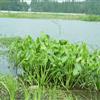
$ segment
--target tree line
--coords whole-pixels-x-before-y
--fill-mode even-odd
[[[11,11],[9,10],[14,11],[27,11],[28,10],[28,6],[26,2],[20,2],[20,0],[0,0],[0,10],[4,10]]]
[[[60,3],[56,1],[58,0],[32,0],[31,5],[30,4],[31,8],[32,11],[36,11],[43,12],[41,11],[48,12],[56,12],[71,13],[79,13],[94,14],[100,14],[100,0],[86,0],[82,2],[76,2],[76,0],[65,0],[67,1]]]
[[[0,10],[8,10],[23,11],[28,11],[30,8],[30,11],[39,12],[56,12],[61,13],[59,12],[66,13],[79,13],[94,14],[100,14],[100,0],[86,0],[82,2],[76,2],[76,0],[66,0],[63,2],[57,2],[57,0],[32,0],[30,5],[29,5],[25,2],[23,1],[25,0],[0,0]],[[20,2],[21,1],[23,2]]]

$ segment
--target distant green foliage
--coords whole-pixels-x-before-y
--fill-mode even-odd
[[[31,7],[32,11],[45,12],[57,12],[72,13],[79,13],[94,14],[100,14],[100,1],[96,0],[87,0],[83,2],[75,2],[75,0],[72,1],[72,0],[67,1],[60,3],[54,0],[47,0],[49,1],[41,0],[32,0]]]
[[[65,40],[55,40],[51,38],[47,35],[41,35],[43,36],[39,37],[35,40],[31,39],[33,38],[29,36],[28,37],[21,41],[17,41],[12,44],[9,51],[9,59],[14,63],[17,68],[22,68],[24,72],[22,76],[24,81],[30,84],[42,86],[58,86],[62,87],[66,89],[70,89],[77,88],[93,90],[100,90],[100,50],[95,50],[94,52],[90,52],[86,44],[85,43],[77,44],[72,44]]]
[[[6,10],[10,11],[8,10],[17,11],[27,11],[28,10],[28,6],[27,3],[23,2],[20,2],[20,0],[0,0],[0,10]]]
[[[0,18],[23,18],[38,19],[56,19],[71,20],[75,20],[90,21],[100,21],[100,15],[94,15],[80,14],[76,14],[62,13],[54,13],[40,12],[12,12],[8,11],[10,12],[0,12]]]
[[[27,11],[42,12],[56,12],[71,13],[79,13],[94,14],[100,14],[100,0],[86,0],[82,2],[76,2],[76,0],[69,0],[68,2],[68,0],[64,2],[58,2],[55,0],[32,0],[31,4],[30,5],[28,4],[23,0],[0,0],[0,10],[6,10],[11,11],[9,10],[16,11]]]

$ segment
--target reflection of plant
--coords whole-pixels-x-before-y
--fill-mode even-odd
[[[100,80],[99,76],[100,74],[100,52],[99,50],[95,50],[93,53],[89,51],[85,43],[79,44],[72,44],[65,40],[56,40],[52,39],[47,35],[42,35],[42,36],[33,41],[31,37],[29,36],[21,41],[17,41],[12,44],[10,48],[9,55],[11,61],[15,63],[16,67],[24,68],[23,69],[24,73],[22,77],[28,82],[31,81],[31,84],[33,84],[41,86],[49,86],[53,85],[58,86],[62,86],[67,89],[71,89],[75,87],[82,88],[90,89],[94,89],[99,90],[100,88],[100,84],[99,86]]]

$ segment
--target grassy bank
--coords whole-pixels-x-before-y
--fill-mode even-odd
[[[24,18],[39,19],[57,19],[72,20],[77,20],[92,21],[100,21],[100,16],[94,15],[79,14],[75,14],[61,13],[54,13],[40,12],[17,12],[11,11],[13,12],[0,12],[0,17],[3,18]]]

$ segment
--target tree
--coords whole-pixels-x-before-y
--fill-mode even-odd
[[[20,0],[0,0],[0,10],[12,10],[16,11],[23,10],[27,10],[27,4],[23,2],[20,2]]]
[[[86,0],[86,2],[85,6],[86,10],[85,10],[87,14],[100,14],[100,0]]]

